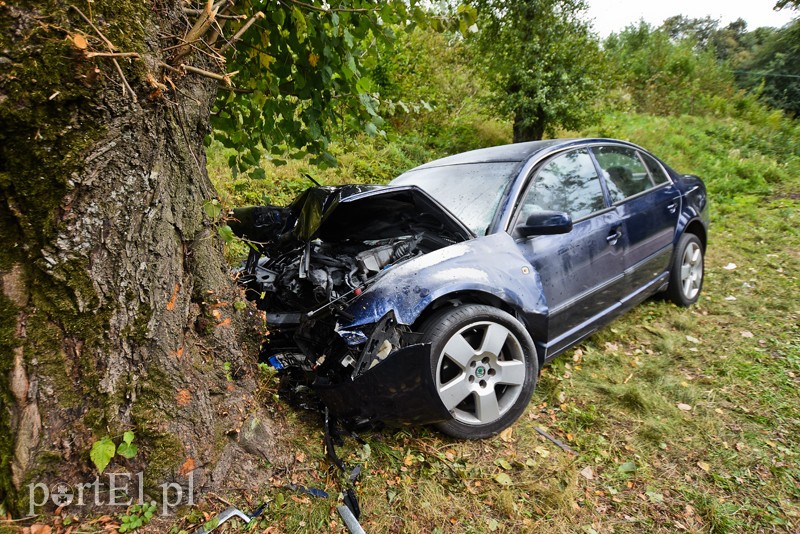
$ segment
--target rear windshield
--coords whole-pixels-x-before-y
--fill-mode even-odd
[[[389,185],[414,185],[419,187],[444,206],[478,236],[485,235],[488,231],[505,191],[517,173],[519,162],[492,162],[454,165],[428,168],[410,171],[393,180]]]

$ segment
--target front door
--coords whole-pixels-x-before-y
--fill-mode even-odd
[[[578,149],[557,156],[545,162],[536,172],[520,206],[515,225],[524,223],[528,216],[538,210],[566,211],[573,218],[573,230],[567,234],[534,236],[518,240],[519,249],[540,274],[549,309],[548,328],[548,355],[556,353],[575,340],[593,331],[598,317],[619,306],[617,299],[623,279],[623,252],[626,240],[618,210],[607,206],[597,171],[587,149]]]

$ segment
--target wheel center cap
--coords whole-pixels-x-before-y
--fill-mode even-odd
[[[486,372],[485,368],[483,367],[477,367],[475,371],[475,376],[478,378],[482,378],[485,376]]]

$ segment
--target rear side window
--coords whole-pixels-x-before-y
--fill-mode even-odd
[[[599,179],[588,151],[582,148],[557,157],[546,163],[535,176],[533,185],[529,190],[522,204],[519,220],[524,221],[528,216],[537,211],[547,210],[567,212],[574,221],[606,208]]]
[[[596,147],[592,149],[595,156],[603,172],[612,202],[615,203],[643,192],[655,186],[646,166],[636,150],[624,147],[609,146],[605,147]]]
[[[668,182],[669,179],[661,165],[652,157],[641,152],[639,153],[645,164],[655,184],[658,185]]]

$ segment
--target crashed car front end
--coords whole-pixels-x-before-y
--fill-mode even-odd
[[[376,284],[397,269],[427,255],[474,238],[468,229],[420,189],[413,187],[340,186],[310,188],[287,207],[263,206],[234,210],[232,228],[236,234],[257,244],[240,271],[239,282],[247,289],[247,293],[266,313],[272,336],[260,355],[277,369],[299,376],[310,385],[333,414],[356,421],[389,420],[420,423],[444,420],[450,416],[435,393],[429,367],[430,349],[410,327],[416,306],[428,295],[418,287],[392,287],[390,291],[396,293],[389,308],[372,298]]]

